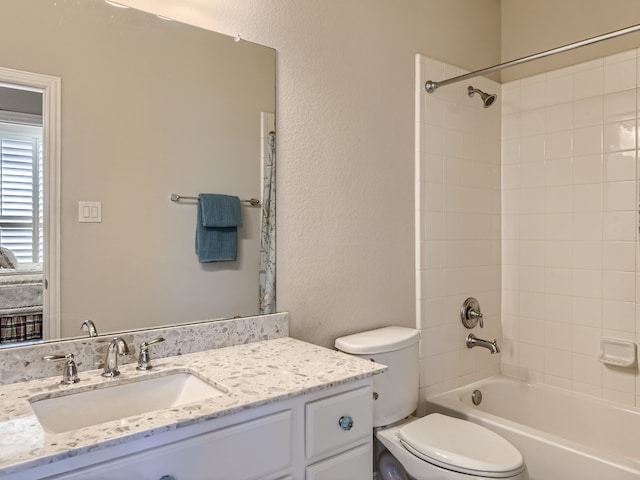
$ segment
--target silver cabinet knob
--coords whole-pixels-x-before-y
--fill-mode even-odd
[[[352,429],[354,423],[352,417],[348,416],[342,416],[338,421],[339,426],[344,430],[347,431]]]

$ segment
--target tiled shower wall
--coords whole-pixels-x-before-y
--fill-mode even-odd
[[[460,306],[469,295],[479,299],[485,318],[485,329],[474,328],[476,335],[486,339],[500,338],[501,278],[500,128],[501,114],[499,101],[490,109],[483,109],[480,98],[467,96],[467,84],[498,94],[500,85],[487,79],[475,79],[443,88],[430,95],[423,88],[426,80],[436,80],[465,73],[449,65],[418,55],[416,59],[416,240],[417,327],[421,330],[420,398],[499,372],[501,355],[491,355],[487,349],[466,349],[465,339],[469,331],[463,327],[460,318]]]
[[[637,233],[638,205],[637,179],[638,55],[636,50],[505,84],[502,90],[503,123],[502,226],[502,369],[504,373],[543,382],[629,404],[640,406],[640,379],[637,368],[620,368],[605,366],[598,361],[600,337],[605,337],[640,342],[640,330]]]
[[[424,91],[424,81],[453,77],[463,70],[417,55],[416,108],[416,175],[417,325],[421,330],[421,398],[500,371],[506,374],[543,382],[640,407],[640,376],[637,368],[618,368],[604,365],[597,361],[601,336],[640,343],[640,323],[637,232],[638,204],[637,123],[640,110],[638,54],[635,50],[502,85],[501,100],[491,109],[481,109],[479,99],[466,96],[467,83],[491,92],[500,91],[500,85],[482,78],[447,86],[430,95]],[[467,295],[479,298],[487,322],[484,330],[475,329],[478,336],[489,339],[498,338],[502,353],[493,357],[485,349],[466,349],[463,342],[468,332],[459,321],[459,308]]]

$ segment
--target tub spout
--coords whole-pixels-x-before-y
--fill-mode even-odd
[[[466,339],[466,347],[471,348],[478,346],[483,347],[489,349],[491,354],[495,354],[501,352],[497,344],[497,340],[490,341],[478,338],[471,332]]]

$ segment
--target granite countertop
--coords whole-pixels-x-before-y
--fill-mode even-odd
[[[60,376],[0,386],[0,476],[70,457],[227,415],[253,407],[317,391],[373,375],[384,371],[386,367],[335,351],[286,337],[277,339],[153,360],[153,369],[145,372],[135,371],[136,363],[120,366],[121,375],[113,379],[101,377],[101,369],[80,373],[81,382],[69,386],[60,384]],[[144,376],[154,377],[175,373],[177,371],[187,371],[226,390],[230,393],[199,402],[109,422],[64,433],[52,433],[42,429],[30,405],[29,399],[35,397],[39,399],[56,396],[72,390],[92,390],[109,383],[126,383]]]

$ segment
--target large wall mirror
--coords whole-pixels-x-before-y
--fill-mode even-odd
[[[102,0],[2,0],[0,18],[0,68],[60,78],[59,171],[47,164],[53,153],[47,151],[47,124],[43,125],[44,154],[29,127],[37,127],[38,112],[21,108],[43,92],[0,76],[0,111],[10,112],[0,116],[0,138],[3,142],[0,234],[0,270],[0,329],[9,332],[1,346],[15,345],[11,338],[37,329],[37,289],[49,282],[40,312],[45,341],[86,335],[80,328],[84,320],[93,320],[100,334],[188,322],[268,313],[276,307],[260,305],[261,259],[265,236],[274,238],[275,228],[264,228],[263,210],[269,207],[269,174],[275,165],[275,50]],[[241,204],[242,224],[237,231],[237,261],[200,263],[194,249],[198,202],[185,197],[196,197],[201,193],[214,193],[261,200],[261,205]],[[10,185],[8,172],[17,155],[16,139],[31,145],[31,189],[24,197],[34,213],[11,218],[8,211],[16,183]],[[59,182],[57,215],[48,215],[52,200],[44,190],[48,181]],[[51,253],[47,244],[47,221],[58,233],[58,253]],[[32,288],[31,294],[15,285],[22,281]],[[56,293],[47,305],[47,291]],[[184,198],[172,202],[171,193]],[[48,275],[47,265],[52,265],[53,276]]]

